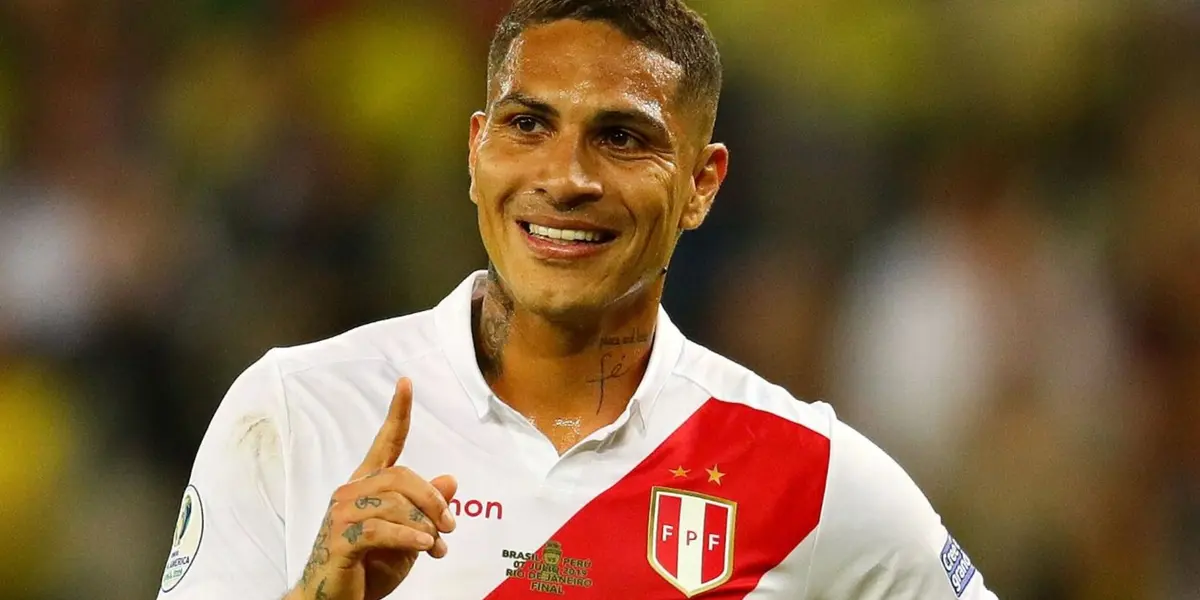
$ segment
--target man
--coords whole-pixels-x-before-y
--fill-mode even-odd
[[[975,569],[904,472],[877,448],[837,420],[827,405],[802,403],[745,369],[684,339],[659,306],[667,267],[681,232],[700,227],[727,172],[729,152],[711,141],[721,75],[716,45],[702,20],[677,0],[530,0],[518,2],[499,27],[491,51],[487,108],[470,119],[470,189],[491,268],[472,275],[433,310],[377,323],[313,345],[272,351],[237,379],[215,416],[197,457],[161,589],[161,598],[327,599],[432,598],[680,598],[698,595],[769,598],[992,598]]]

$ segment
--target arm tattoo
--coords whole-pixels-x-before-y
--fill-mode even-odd
[[[313,575],[317,568],[326,564],[330,558],[330,551],[327,546],[332,524],[332,516],[328,511],[314,542],[311,554],[308,561],[303,570],[301,578],[301,587],[306,589]]]
[[[329,596],[325,593],[324,589],[326,584],[326,580],[322,579],[315,591],[314,600],[329,600]]]
[[[419,508],[413,507],[410,511],[409,515],[409,519],[415,523],[421,523],[425,522],[429,519]]]
[[[361,522],[357,523],[353,523],[346,528],[342,535],[351,545],[356,544],[362,535],[363,530],[363,526]]]
[[[365,497],[360,497],[354,502],[357,509],[364,509],[368,507],[379,507],[382,503],[381,499],[375,497],[363,496]]]

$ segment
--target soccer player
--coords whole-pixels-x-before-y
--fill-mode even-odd
[[[161,585],[161,599],[325,600],[523,598],[683,598],[705,594],[725,598],[948,600],[994,598],[971,562],[909,477],[878,448],[838,420],[828,405],[803,403],[739,365],[687,340],[659,306],[668,265],[681,233],[701,226],[727,172],[730,151],[711,139],[721,81],[718,50],[704,22],[680,0],[520,0],[502,22],[492,43],[486,109],[470,117],[470,196],[491,265],[471,275],[432,310],[375,323],[311,345],[270,351],[236,380],[221,404],[198,452]]]

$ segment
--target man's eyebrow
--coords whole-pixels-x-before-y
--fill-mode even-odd
[[[498,109],[503,108],[509,105],[517,105],[537,113],[551,117],[557,117],[559,114],[556,109],[546,102],[518,91],[514,91],[506,95],[495,103],[494,108]]]
[[[662,120],[642,111],[627,109],[610,109],[601,111],[597,114],[594,120],[597,124],[608,125],[627,125],[646,130],[651,134],[667,142],[671,141],[672,137],[666,124]]]

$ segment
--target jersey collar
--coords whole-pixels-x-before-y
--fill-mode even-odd
[[[435,322],[447,360],[471,401],[480,419],[486,418],[493,409],[493,402],[499,401],[486,382],[476,360],[471,318],[472,295],[477,282],[486,277],[486,271],[477,271],[469,276],[434,309]],[[618,427],[632,417],[644,430],[646,417],[677,364],[686,339],[669,318],[665,310],[660,305],[651,353],[646,372],[633,397],[627,410],[613,425]]]

